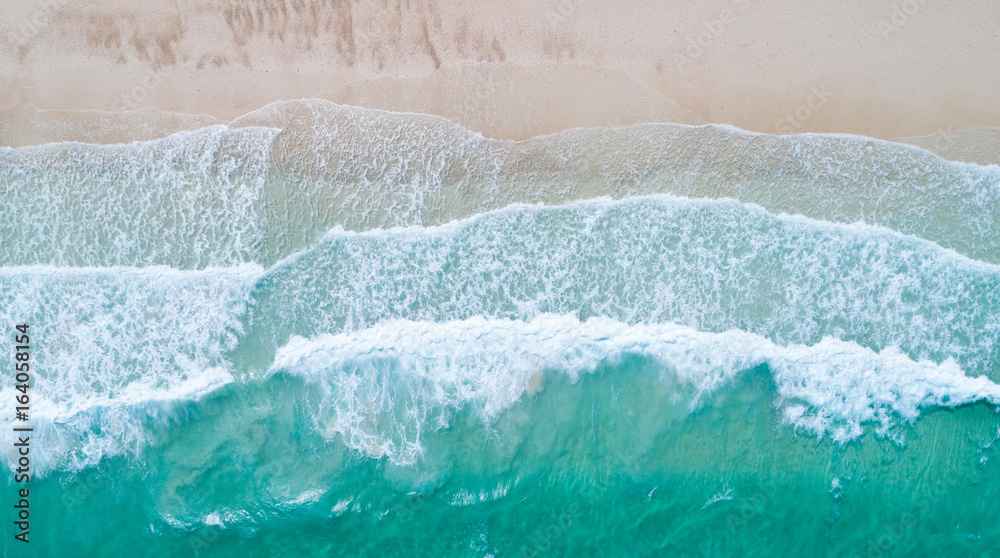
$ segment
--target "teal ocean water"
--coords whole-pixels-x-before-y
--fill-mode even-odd
[[[62,144],[0,149],[0,399],[4,467],[2,556],[849,556],[1000,556],[1000,168],[949,162],[914,147],[844,135],[767,136],[721,126],[644,125],[621,129],[576,130],[523,142],[491,141],[439,119],[304,102],[274,104],[233,123],[125,145]],[[30,325],[30,420],[17,421],[17,339],[19,324]],[[30,482],[16,482],[18,428],[30,426]],[[29,489],[29,544],[16,539],[21,489]]]

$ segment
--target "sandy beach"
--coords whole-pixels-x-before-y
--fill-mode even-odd
[[[0,7],[0,106],[3,110],[3,144],[16,145],[73,138],[56,120],[97,118],[52,111],[130,111],[148,107],[188,116],[160,116],[142,126],[131,116],[104,140],[140,139],[213,121],[227,121],[278,100],[320,98],[364,107],[438,114],[493,138],[522,139],[574,127],[621,126],[642,122],[723,123],[766,133],[842,132],[888,139],[1000,126],[1000,49],[996,49],[1000,14],[986,3],[969,0],[944,4],[928,0],[805,6],[789,0],[715,0],[699,3],[631,1],[599,3],[588,0],[517,1],[494,5],[458,0],[413,3],[274,0],[235,2],[224,0],[113,1],[72,3],[62,0],[35,0]]]

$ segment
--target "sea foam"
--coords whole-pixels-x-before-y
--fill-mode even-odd
[[[236,344],[250,299],[250,288],[263,269],[249,263],[240,267],[185,272],[166,268],[59,268],[37,266],[0,269],[0,330],[11,333],[16,325],[28,324],[31,359],[30,416],[46,458],[35,462],[38,473],[58,465],[76,468],[94,464],[102,457],[142,446],[148,421],[158,404],[197,398],[234,379],[225,353]],[[14,378],[12,373],[0,379],[0,408],[8,427],[14,416]],[[0,340],[0,367],[13,370],[14,337],[5,335]]]
[[[477,318],[439,323],[392,320],[362,331],[293,339],[279,351],[271,370],[302,376],[319,389],[313,407],[315,425],[327,436],[338,436],[349,446],[377,458],[385,456],[398,464],[412,463],[424,453],[420,441],[434,431],[449,427],[451,417],[460,409],[471,406],[486,424],[522,399],[544,389],[543,373],[562,373],[573,379],[629,355],[653,359],[667,376],[693,387],[688,405],[693,409],[744,372],[765,364],[775,381],[783,417],[798,430],[844,442],[862,435],[864,423],[873,423],[883,436],[899,421],[913,422],[926,407],[961,405],[980,400],[1000,405],[1000,386],[984,377],[967,377],[955,362],[913,361],[891,346],[878,353],[849,342],[826,338],[814,345],[778,345],[759,336],[736,330],[719,333],[702,332],[673,323],[629,325],[612,319],[595,317],[582,322],[572,315],[542,314],[529,321]],[[630,379],[622,376],[615,382],[628,383]]]
[[[231,130],[221,125],[180,133],[155,141],[113,145],[66,143],[0,150],[0,239],[0,265],[107,266],[145,266],[166,265],[183,269],[235,265],[262,260],[259,251],[264,232],[259,214],[263,186],[269,167],[270,148],[278,130],[263,127]]]
[[[490,140],[438,117],[383,112],[313,100],[275,103],[225,125],[178,133],[159,140],[116,145],[65,143],[0,150],[0,236],[10,241],[0,246],[0,263],[11,265],[168,265],[181,268],[234,265],[250,261],[268,265],[316,243],[331,227],[359,231],[385,227],[439,224],[516,203],[562,203],[601,196],[620,197],[664,193],[693,198],[731,198],[779,213],[797,214],[838,223],[867,222],[922,237],[981,261],[1000,263],[996,238],[1000,225],[1000,167],[949,162],[915,147],[855,136],[818,134],[774,136],[714,125],[647,124],[618,129],[577,129],[521,142]]]
[[[971,374],[997,377],[1000,360],[1000,311],[995,294],[1000,288],[1000,267],[971,260],[924,240],[867,225],[836,225],[798,217],[780,216],[732,201],[702,201],[653,196],[617,201],[602,199],[554,207],[517,206],[437,227],[421,227],[361,233],[331,231],[317,247],[276,265],[257,283],[258,301],[243,348],[258,351],[255,367],[268,366],[271,352],[294,334],[305,337],[368,328],[384,320],[449,321],[481,316],[528,320],[542,313],[576,314],[582,319],[599,315],[631,324],[676,322],[702,331],[721,332],[737,328],[782,344],[814,345],[826,336],[853,342],[878,352],[893,345],[913,360],[956,361]]]

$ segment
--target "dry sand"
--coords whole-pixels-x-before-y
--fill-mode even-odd
[[[845,1],[807,4],[794,0],[622,1],[567,0],[482,3],[465,0],[398,1],[274,0],[106,0],[102,1],[26,0],[0,5],[0,102],[4,145],[69,134],[52,121],[60,114],[30,109],[121,111],[145,106],[203,117],[161,116],[156,124],[136,132],[134,122],[107,137],[134,138],[216,119],[229,120],[275,100],[317,97],[387,109],[421,111],[448,117],[490,136],[520,138],[577,126],[624,125],[638,121],[717,122],[761,132],[846,132],[883,138],[910,137],[968,128],[1000,126],[1000,12],[992,1],[901,0],[896,2]],[[503,63],[498,69],[462,70],[471,63]],[[98,128],[108,122],[85,116]]]

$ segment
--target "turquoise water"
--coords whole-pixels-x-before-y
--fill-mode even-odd
[[[1000,169],[946,162],[916,149],[849,136],[770,137],[720,127],[640,126],[614,131],[576,131],[526,143],[494,142],[424,117],[314,107],[288,115],[272,106],[231,128],[215,127],[150,142],[113,146],[70,144],[0,150],[0,368],[7,482],[3,486],[3,556],[735,556],[1000,556],[997,455],[1000,448]],[[15,325],[31,324],[31,421],[15,422]],[[31,481],[17,484],[14,426],[31,425]],[[14,539],[17,489],[30,487],[30,544]]]

